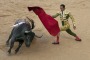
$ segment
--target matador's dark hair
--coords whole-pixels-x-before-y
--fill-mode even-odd
[[[65,5],[63,4],[59,5],[64,7],[62,8],[65,8]]]

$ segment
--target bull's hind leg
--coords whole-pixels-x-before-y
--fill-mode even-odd
[[[12,31],[8,39],[6,42],[6,45],[9,45],[9,42],[12,36]],[[13,30],[12,30],[13,31]]]
[[[9,42],[11,38],[11,34],[6,42],[6,45],[9,45]]]
[[[10,47],[10,49],[8,51],[9,55],[11,52],[12,47],[13,48],[15,40],[15,38],[11,38]]]
[[[15,54],[18,52],[24,41],[22,40],[20,40],[19,43],[18,47],[15,51]]]

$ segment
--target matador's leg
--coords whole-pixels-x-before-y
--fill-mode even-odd
[[[81,41],[81,39],[73,32],[69,29],[67,29],[66,32],[71,35],[75,37],[76,39],[74,40],[78,41]]]
[[[65,25],[61,27],[60,30],[61,31],[66,31],[69,27],[69,25]],[[56,42],[51,43],[53,44],[59,44],[59,39],[60,33],[58,33],[58,35],[56,37]]]

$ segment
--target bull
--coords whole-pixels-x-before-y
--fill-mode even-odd
[[[16,50],[15,51],[15,55],[17,53],[24,42],[25,42],[26,47],[30,47],[32,41],[35,35],[36,37],[40,38],[43,36],[37,37],[39,36],[36,36],[34,32],[32,32],[32,28],[33,30],[35,26],[34,27],[34,22],[31,18],[30,20],[27,16],[28,20],[32,23],[30,24],[28,21],[20,19],[16,21],[14,25],[13,24],[13,28],[9,37],[7,41],[6,40],[6,45],[9,45],[10,43],[10,47],[8,51],[9,55],[11,52],[12,47],[13,49],[14,43],[15,42],[19,42],[19,44]]]

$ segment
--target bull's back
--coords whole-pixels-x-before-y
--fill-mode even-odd
[[[25,31],[30,31],[31,29],[31,28],[30,24],[29,24],[25,22],[25,23],[22,24],[18,26],[13,28],[13,32],[12,33],[14,34],[11,34],[15,37],[23,37],[25,33]]]

